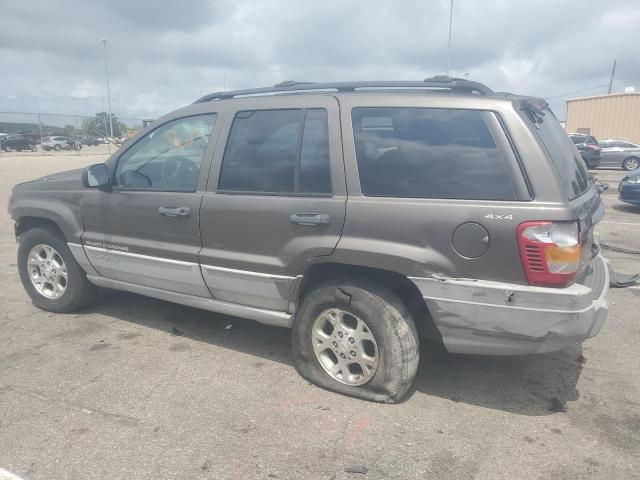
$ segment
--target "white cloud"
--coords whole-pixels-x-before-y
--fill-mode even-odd
[[[109,38],[108,52],[113,112],[124,117],[157,117],[222,87],[225,74],[227,89],[273,85],[284,80],[324,81],[418,79],[445,72],[447,61],[448,0],[357,1],[330,0],[237,0],[228,3],[209,0],[164,1],[161,8],[149,8],[150,2],[119,0],[96,2],[24,0],[2,4],[3,27],[0,31],[0,93],[0,109],[17,108],[63,113],[93,114],[106,108],[99,99],[105,92],[102,37]],[[614,92],[633,85],[640,89],[640,59],[634,39],[640,19],[639,0],[519,0],[456,0],[454,10],[451,74],[461,76],[468,71],[473,79],[498,90],[550,98],[558,116],[563,117],[567,92],[585,91],[601,93],[593,87],[607,83],[613,59],[618,59]],[[83,22],[68,22],[68,11],[74,11]],[[9,93],[18,98],[10,102]]]
[[[101,95],[101,90],[96,83],[90,80],[86,80],[76,85],[69,95],[72,97],[80,98],[95,97]]]

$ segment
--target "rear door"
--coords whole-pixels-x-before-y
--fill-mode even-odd
[[[524,282],[514,227],[524,215],[523,204],[531,199],[522,173],[494,108],[505,105],[480,97],[466,100],[436,95],[376,95],[363,93],[340,99],[349,193],[347,223],[336,253],[337,259],[386,269],[417,277],[435,273],[446,276]]]
[[[203,278],[216,300],[273,310],[286,311],[295,280],[310,259],[332,253],[341,235],[345,216],[346,192],[339,125],[338,104],[335,98],[322,95],[302,95],[283,98],[274,97],[234,100],[221,139],[220,146],[215,153],[211,177],[202,203],[201,222],[203,248],[200,254]]]
[[[200,205],[210,165],[209,159],[216,139],[216,113],[204,113],[174,119],[160,124],[125,150],[117,160],[111,191],[87,190],[83,197],[82,212],[85,229],[83,244],[90,261],[99,274],[108,279],[204,297],[211,297],[201,277],[197,254],[201,248],[199,224]]]

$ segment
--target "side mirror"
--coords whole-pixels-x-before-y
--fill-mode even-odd
[[[83,172],[82,180],[85,188],[105,188],[110,186],[110,177],[108,169],[104,163],[89,165]]]

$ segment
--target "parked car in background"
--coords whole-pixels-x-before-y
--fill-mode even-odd
[[[89,146],[97,146],[100,144],[99,139],[93,136],[81,136],[77,138],[79,140],[81,144]]]
[[[599,167],[601,164],[601,147],[596,138],[590,135],[574,133],[570,133],[569,136],[578,149],[588,168],[593,169]]]
[[[602,148],[602,157],[601,166],[606,167],[621,168],[628,171],[636,169],[640,167],[640,145],[621,140],[609,139],[598,142]]]
[[[637,173],[633,173],[630,175],[626,176],[620,181],[618,190],[619,194],[619,200],[623,202],[638,206],[640,206],[640,171]]]
[[[449,353],[515,355],[551,352],[597,335],[607,316],[608,269],[595,240],[594,229],[605,213],[603,203],[582,159],[544,100],[495,92],[480,83],[437,76],[421,82],[389,82],[314,84],[289,82],[272,88],[215,93],[158,120],[102,163],[16,185],[9,204],[19,242],[18,267],[24,287],[36,306],[51,312],[71,312],[91,303],[98,286],[123,290],[292,329],[293,364],[305,379],[333,391],[382,402],[398,402],[411,386],[418,367],[421,337],[442,341]]]
[[[82,148],[82,144],[72,138],[63,136],[52,136],[44,139],[42,143],[42,148],[46,151],[54,150],[59,151],[63,149],[67,150],[74,149],[79,150]]]
[[[82,143],[79,138],[66,137],[67,139],[68,150],[74,149],[75,150],[81,150],[83,146]]]
[[[0,148],[7,152],[14,150],[19,152],[25,150],[37,151],[37,145],[35,141],[31,138],[25,135],[13,134],[0,137]]]

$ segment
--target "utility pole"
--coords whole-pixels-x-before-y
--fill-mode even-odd
[[[611,75],[608,90],[608,94],[611,94],[614,78],[616,66],[616,60],[614,59]]]
[[[452,29],[453,7],[453,0],[450,0],[450,10],[449,29],[448,40],[447,63],[447,76],[450,76],[450,63],[451,49]]]
[[[113,138],[113,134],[112,113],[111,106],[110,89],[108,68],[107,53],[107,39],[102,39],[104,55],[105,70],[106,78],[107,89],[108,109],[109,118],[110,134],[110,138]]]

